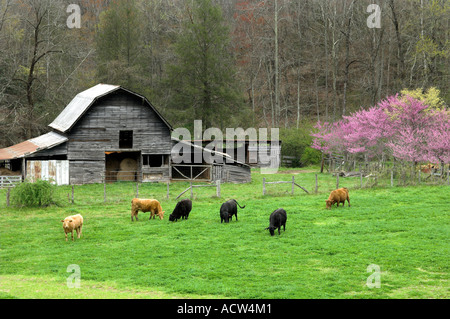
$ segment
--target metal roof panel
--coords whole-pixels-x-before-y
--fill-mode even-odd
[[[89,108],[96,99],[114,91],[120,88],[120,86],[105,84],[99,84],[78,94],[74,98],[59,115],[49,126],[52,128],[64,133],[68,131],[77,121]]]
[[[50,148],[58,145],[68,141],[68,138],[55,132],[51,132],[40,136],[23,142],[0,150],[0,160],[9,160],[13,159],[22,158],[26,156],[37,152],[41,150]]]

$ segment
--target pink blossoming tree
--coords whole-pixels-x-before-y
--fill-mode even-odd
[[[392,156],[397,159],[414,163],[423,161],[444,164],[450,163],[450,112],[446,109],[436,110],[431,108],[422,101],[406,96],[395,95],[387,98],[377,105],[366,110],[361,110],[344,117],[341,121],[334,123],[317,123],[315,127],[316,131],[311,134],[314,138],[312,147],[325,153],[352,154],[363,155],[369,159],[374,158],[380,159],[384,156]]]

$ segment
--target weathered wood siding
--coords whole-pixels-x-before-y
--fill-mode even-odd
[[[222,182],[237,183],[250,183],[251,181],[251,171],[250,167],[246,166],[229,165],[226,165],[222,166]]]
[[[70,184],[80,185],[84,184],[95,183],[100,183],[104,182],[105,165],[105,161],[70,161],[70,167],[69,171],[70,175]]]
[[[49,149],[43,150],[27,156],[27,158],[43,158],[50,159],[53,157],[66,157],[67,155],[67,142]]]
[[[170,130],[152,108],[141,98],[123,90],[119,90],[97,100],[68,133],[67,157],[71,163],[70,178],[72,183],[79,184],[81,180],[85,183],[94,183],[101,182],[105,171],[105,151],[120,151],[141,152],[141,154],[170,154],[171,144]],[[119,149],[119,137],[120,131],[133,131],[133,149]]]

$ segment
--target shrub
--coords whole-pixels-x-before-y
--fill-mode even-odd
[[[321,152],[308,146],[308,147],[305,148],[303,153],[301,157],[301,163],[306,166],[311,165],[319,164],[321,161]]]
[[[43,207],[51,205],[56,203],[54,199],[54,192],[56,186],[52,185],[50,182],[42,180],[38,180],[33,183],[26,181],[18,185],[13,189],[12,196],[12,202],[15,206],[24,207]]]
[[[304,121],[299,129],[293,128],[284,128],[280,129],[280,139],[282,142],[282,149],[281,147],[282,156],[294,156],[295,158],[292,162],[292,167],[300,167],[309,164],[304,162],[302,158],[305,151],[308,149],[312,142],[312,137],[309,135],[312,129],[312,125],[308,122]]]

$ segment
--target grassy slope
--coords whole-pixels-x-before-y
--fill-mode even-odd
[[[307,195],[299,189],[290,197],[290,185],[269,185],[269,195],[262,197],[261,180],[290,180],[292,175],[283,174],[264,176],[254,172],[252,184],[243,185],[222,184],[222,199],[213,197],[214,188],[196,189],[193,210],[188,221],[169,222],[168,217],[176,202],[175,197],[188,186],[184,183],[171,184],[171,200],[165,199],[166,184],[141,184],[140,197],[159,198],[167,214],[164,220],[148,220],[149,215],[141,213],[139,222],[130,223],[130,202],[136,188],[131,184],[107,185],[109,203],[103,204],[103,187],[98,185],[76,186],[76,204],[42,209],[4,209],[4,191],[0,192],[0,291],[0,297],[39,298],[236,298],[448,298],[449,212],[448,200],[450,193],[449,186],[430,186],[369,189],[352,189],[360,180],[341,180],[341,185],[349,187],[352,206],[325,210],[325,200],[336,181],[330,175],[320,175],[319,194]],[[65,242],[60,219],[74,213],[81,213],[85,220],[82,240]],[[219,206],[227,198],[235,198],[247,208],[238,211],[239,221],[220,225]],[[281,206],[288,212],[286,232],[271,237],[266,229],[270,213]],[[68,289],[65,285],[68,275],[66,269],[69,264],[78,264],[81,269],[81,289]],[[381,266],[381,289],[369,289],[366,285],[370,263]],[[297,174],[295,179],[309,190],[314,189],[314,173]],[[61,187],[59,196],[66,199],[69,188]]]

